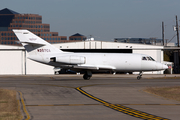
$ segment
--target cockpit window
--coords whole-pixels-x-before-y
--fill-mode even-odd
[[[155,61],[151,56],[145,56],[147,57],[142,57],[142,60]]]
[[[152,61],[156,61],[151,57],[150,57]]]
[[[147,60],[146,57],[142,57],[142,60]]]
[[[151,61],[151,58],[149,57],[146,58],[150,61]]]

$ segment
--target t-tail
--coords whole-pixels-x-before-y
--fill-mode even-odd
[[[53,53],[57,53],[62,52],[62,51],[52,45],[36,35],[31,32],[27,30],[13,30],[13,31],[19,40],[21,44],[25,47],[26,51],[31,54],[37,54],[37,52],[40,53],[46,53],[50,52]]]
[[[24,47],[29,54],[29,55],[28,59],[29,58],[36,61],[40,61],[46,57],[44,56],[47,56],[59,53],[63,53],[64,52],[60,50],[44,40],[31,32],[27,30],[13,30],[13,31],[19,40],[19,41]]]

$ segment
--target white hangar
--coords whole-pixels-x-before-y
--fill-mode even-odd
[[[103,52],[130,53],[135,53],[146,54],[152,56],[155,60],[159,62],[163,62],[163,51],[164,47],[162,46],[151,45],[143,44],[123,43],[112,42],[98,41],[83,41],[81,42],[75,42],[52,44],[55,46],[60,49],[64,51],[84,52]],[[0,67],[1,67],[0,71],[0,75],[22,75],[29,74],[27,75],[34,74],[54,74],[54,70],[52,69],[55,67],[45,65],[40,63],[38,63],[28,59],[28,53],[26,53],[24,48],[19,46],[1,45],[0,46],[0,57],[1,55],[0,63]],[[156,71],[152,72],[148,72],[148,73],[153,74],[163,74],[163,71]]]

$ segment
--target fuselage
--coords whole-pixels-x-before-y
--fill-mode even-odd
[[[112,68],[113,71],[125,71],[129,72],[140,71],[152,71],[163,70],[167,68],[167,66],[159,62],[154,61],[147,58],[146,60],[143,60],[143,57],[149,57],[149,56],[141,54],[123,53],[62,53],[60,54],[56,54],[52,55],[52,54],[44,56],[39,57],[35,56],[30,56],[29,58],[36,61],[53,66],[64,68],[64,67],[69,68],[67,67],[72,68],[72,66],[89,66],[87,65],[94,66],[106,66]],[[60,62],[52,62],[51,63],[50,58],[56,56],[61,60],[65,57],[72,56],[83,57],[84,59],[84,63],[78,64],[71,64],[71,65],[67,63],[67,64]],[[73,59],[72,59],[68,61],[73,61]]]

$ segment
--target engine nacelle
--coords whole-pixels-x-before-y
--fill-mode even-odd
[[[58,57],[54,57],[50,59],[51,60],[49,61],[56,62],[67,64],[85,64],[86,60],[85,57],[79,56],[56,56]]]

